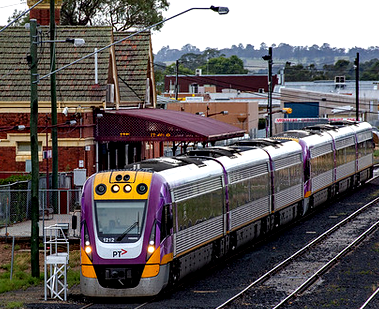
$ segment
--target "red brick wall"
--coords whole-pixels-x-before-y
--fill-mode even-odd
[[[79,167],[79,160],[84,160],[84,167],[79,168],[86,168],[88,177],[95,172],[95,156],[96,150],[94,145],[90,145],[90,151],[86,151],[84,146],[74,147],[58,147],[58,172],[67,172]],[[74,113],[68,115],[67,117],[60,113],[57,116],[57,123],[62,124],[71,119],[76,119],[77,124],[73,126],[61,127],[58,128],[58,145],[60,139],[70,138],[81,139],[92,138],[94,131],[92,124],[93,119],[92,112],[74,115]],[[23,135],[29,134],[30,118],[30,113],[0,113],[0,140],[6,140],[9,133],[15,134],[19,133]],[[25,174],[25,162],[16,162],[16,146],[6,147],[0,144],[0,178],[5,178],[15,174]],[[51,128],[46,129],[46,115],[41,113],[38,118],[38,130],[39,134],[46,134],[46,130],[49,135],[49,142],[48,149],[44,145],[43,150],[52,149],[51,140]],[[46,159],[39,162],[40,172],[45,174],[46,170]],[[21,131],[11,129],[18,125],[25,125],[26,129]],[[50,174],[52,170],[52,159],[48,160],[49,165],[48,167]],[[51,126],[51,119],[49,119],[48,125]],[[51,118],[50,114],[47,115]]]
[[[49,25],[50,21],[50,13],[49,9],[42,9],[34,8],[34,9],[30,11],[30,19],[36,19],[39,25]],[[58,25],[60,24],[60,9],[55,9],[55,24]]]

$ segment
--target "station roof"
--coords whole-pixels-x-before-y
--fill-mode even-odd
[[[96,133],[95,139],[102,142],[111,141],[157,141],[198,142],[211,142],[244,136],[244,130],[226,123],[213,119],[185,112],[161,109],[124,109],[120,110],[105,111],[102,117],[97,118]]]

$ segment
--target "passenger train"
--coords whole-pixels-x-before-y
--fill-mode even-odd
[[[341,122],[309,127],[302,130],[288,131],[269,139],[244,140],[228,147],[210,147],[191,151],[184,155],[145,160],[126,169],[100,172],[90,176],[83,187],[81,221],[81,290],[84,295],[98,297],[128,297],[157,295],[167,284],[176,281],[227,254],[231,251],[291,221],[303,216],[312,209],[343,192],[359,186],[373,175],[373,136],[371,124],[363,122]]]

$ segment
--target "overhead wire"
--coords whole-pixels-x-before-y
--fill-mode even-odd
[[[32,6],[27,10],[26,10],[13,20],[0,30],[0,34],[2,32],[18,20],[23,16],[29,12],[35,7],[40,4],[43,0],[40,0]]]

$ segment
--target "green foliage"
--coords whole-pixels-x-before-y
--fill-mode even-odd
[[[132,27],[147,27],[163,20],[162,10],[167,10],[169,3],[165,0],[146,0],[142,1],[128,0],[65,0],[61,9],[61,25],[112,25],[115,30],[120,31],[124,31],[129,29]],[[155,30],[160,30],[162,25],[158,25]]]
[[[26,14],[13,23],[12,26],[24,26],[25,24],[30,22],[30,18],[29,14]],[[7,23],[9,23],[18,18],[23,12],[23,11],[14,10],[13,14],[8,18]]]
[[[186,67],[182,64],[179,64],[179,69],[178,67],[179,74],[184,75],[193,75],[195,71],[190,69]],[[175,63],[166,67],[165,74],[166,75],[175,75],[176,73],[176,65]]]
[[[23,302],[17,301],[11,301],[13,302],[9,302],[6,306],[5,308],[10,309],[24,308],[23,306]]]
[[[31,179],[31,178],[30,174],[26,175],[13,175],[9,177],[4,179],[0,179],[0,185],[12,184],[18,182],[29,180]],[[23,185],[22,185],[20,184],[21,187],[13,187],[13,189],[27,189],[27,183],[25,188],[25,184]]]
[[[304,81],[327,80],[334,80],[335,76],[345,76],[346,80],[354,80],[356,75],[354,63],[347,60],[338,60],[335,64],[331,65],[324,65],[322,69],[316,69],[316,65],[314,64],[307,66],[300,64],[295,65],[291,65],[288,61],[285,66],[285,75],[286,81]],[[366,62],[360,63],[359,68],[359,80],[379,80],[379,59],[373,59]]]
[[[199,54],[194,52],[187,53],[183,55],[179,58],[179,63],[184,67],[189,69],[193,71],[193,73],[196,69],[206,65],[209,60],[210,59],[219,57],[224,56],[218,50],[214,49],[209,49],[209,48],[204,51],[204,52]]]
[[[15,259],[13,273],[13,277],[11,281],[10,279],[11,263],[0,265],[0,269],[4,270],[0,274],[0,294],[14,290],[26,289],[31,286],[34,286],[42,284],[44,280],[44,275],[42,272],[39,278],[32,277],[30,271],[31,261],[31,257],[29,253],[19,252],[15,251]],[[80,283],[80,250],[70,251],[70,255],[69,266],[67,273],[67,283],[69,288]],[[10,250],[11,248],[5,249]]]
[[[232,56],[228,58],[223,57],[214,58],[210,59],[207,63],[199,67],[204,71],[208,73],[206,74],[247,74],[248,70],[244,69],[244,66],[243,61],[233,54]]]
[[[11,281],[10,279],[10,273],[6,272],[1,275],[0,280],[0,294],[14,290],[26,289],[28,287],[37,285],[43,282],[43,277],[37,278],[33,277],[29,274],[26,274],[22,272],[15,272]]]

